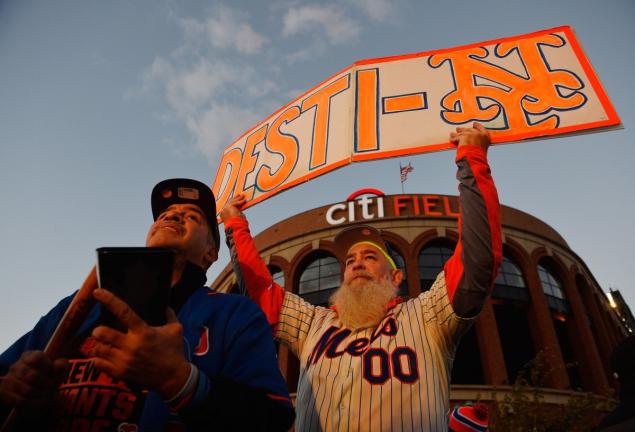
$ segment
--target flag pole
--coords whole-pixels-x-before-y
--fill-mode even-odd
[[[405,194],[404,189],[404,182],[402,180],[402,170],[401,161],[400,163],[400,179],[401,185],[402,195]]]

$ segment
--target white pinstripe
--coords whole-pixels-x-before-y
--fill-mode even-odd
[[[296,427],[298,431],[387,431],[391,430],[422,431],[447,430],[447,416],[449,409],[449,386],[451,370],[456,344],[474,320],[460,318],[454,314],[447,293],[444,276],[442,271],[430,290],[391,309],[378,328],[354,331],[337,344],[336,355],[341,352],[353,341],[375,334],[393,318],[397,326],[396,334],[381,334],[369,343],[362,355],[354,356],[347,352],[330,359],[325,352],[312,364],[307,367],[310,356],[323,335],[332,326],[344,329],[335,311],[309,304],[296,295],[286,292],[275,336],[288,346],[300,360],[301,367],[297,398],[297,414]],[[403,382],[392,376],[383,384],[372,384],[363,377],[364,358],[370,349],[384,349],[388,354],[390,373],[394,375],[394,365],[391,360],[397,347],[410,347],[416,356],[419,379],[412,383]],[[380,364],[379,360],[374,363],[373,371],[382,370],[375,367]]]

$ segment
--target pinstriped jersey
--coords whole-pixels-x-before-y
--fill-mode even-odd
[[[455,349],[461,337],[477,315],[488,296],[502,259],[502,250],[498,196],[491,176],[484,149],[476,146],[462,146],[457,149],[456,159],[461,213],[458,223],[459,240],[453,255],[447,262],[430,290],[413,299],[391,306],[379,325],[372,329],[352,330],[344,327],[335,310],[313,306],[274,283],[253,242],[246,219],[236,216],[225,221],[225,229],[238,282],[262,308],[274,330],[275,336],[288,346],[300,360],[300,379],[298,384],[296,429],[300,431],[386,430],[427,431],[447,430],[447,416],[449,409],[449,383]]]
[[[428,431],[447,430],[447,413],[449,409],[449,382],[456,344],[473,320],[458,317],[453,311],[445,285],[444,273],[441,272],[430,290],[413,299],[395,305],[375,328],[352,330],[344,327],[334,310],[311,305],[296,295],[286,292],[275,336],[287,345],[300,360],[300,374],[297,397],[298,414],[295,427],[303,431],[390,431]]]

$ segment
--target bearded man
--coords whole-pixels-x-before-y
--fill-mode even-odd
[[[221,212],[236,274],[252,298],[261,306],[274,330],[274,336],[299,358],[301,365],[296,404],[296,430],[301,431],[388,430],[446,431],[449,408],[449,385],[454,354],[460,339],[478,315],[491,290],[501,261],[500,205],[487,161],[490,135],[482,125],[475,123],[472,127],[458,128],[450,134],[450,141],[457,145],[456,159],[459,183],[461,216],[458,223],[459,241],[453,255],[448,261],[429,290],[407,301],[397,298],[397,289],[404,276],[397,268],[379,231],[369,226],[357,226],[341,231],[334,239],[335,251],[344,266],[342,285],[332,297],[330,308],[314,306],[274,283],[254,244],[241,208],[246,200],[238,195]]]

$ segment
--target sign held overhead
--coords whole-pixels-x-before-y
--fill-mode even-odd
[[[291,102],[251,129],[224,150],[212,189],[216,198],[219,211],[232,196],[244,193],[250,206],[288,188],[350,163],[454,148],[447,140],[450,129],[476,121],[483,123],[492,133],[494,142],[498,143],[619,126],[620,120],[570,27],[564,26],[528,34],[454,48],[356,62]]]

